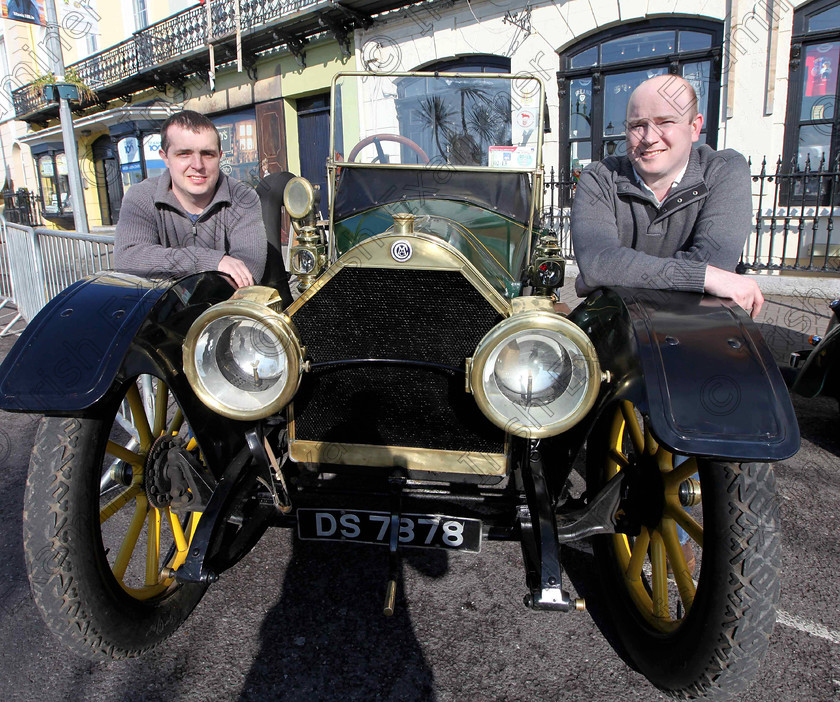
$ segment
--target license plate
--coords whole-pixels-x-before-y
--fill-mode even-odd
[[[301,539],[343,541],[389,545],[390,538],[391,514],[384,512],[330,509],[301,508],[297,511],[298,523],[298,533]],[[481,520],[436,515],[414,514],[404,514],[399,517],[399,546],[427,548],[439,548],[472,552],[480,552],[481,538]]]

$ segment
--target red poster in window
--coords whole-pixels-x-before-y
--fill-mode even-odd
[[[831,43],[809,47],[805,60],[807,74],[805,96],[810,97],[828,95],[834,95],[837,77],[836,73],[840,56],[840,44]]]

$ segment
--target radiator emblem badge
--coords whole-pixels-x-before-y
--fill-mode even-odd
[[[413,250],[409,241],[405,240],[398,240],[391,245],[391,255],[394,260],[401,263],[409,260],[413,254]]]

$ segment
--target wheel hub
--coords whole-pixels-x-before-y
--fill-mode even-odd
[[[149,504],[158,509],[162,509],[170,505],[173,499],[173,484],[168,471],[168,453],[170,449],[179,447],[182,443],[175,437],[165,435],[158,438],[153,444],[148,454],[144,471],[144,488]]]
[[[664,483],[656,461],[654,457],[645,456],[641,460],[631,459],[629,471],[631,477],[627,486],[626,496],[622,503],[622,507],[629,521],[653,529],[660,523],[665,507]]]

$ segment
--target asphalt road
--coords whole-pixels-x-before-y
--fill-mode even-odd
[[[395,617],[380,615],[387,565],[383,548],[295,543],[285,531],[271,530],[250,555],[216,582],[182,629],[158,650],[141,659],[95,665],[65,652],[46,630],[28,592],[21,542],[21,511],[28,456],[38,418],[0,412],[0,700],[440,700],[585,700],[589,702],[666,699],[615,654],[589,613],[534,613],[523,607],[524,578],[518,544],[486,542],[479,556],[416,551],[405,562]],[[768,654],[751,689],[740,697],[741,702],[840,700],[840,549],[836,526],[840,520],[840,436],[836,401],[795,400],[803,441],[798,456],[776,465],[784,532],[783,589],[778,620]],[[765,313],[763,330],[780,357],[825,320],[791,325],[791,314],[800,312],[801,301],[783,301]],[[567,555],[576,573],[572,589],[586,592],[588,554],[571,550]],[[0,338],[0,356],[10,348],[11,341]]]

